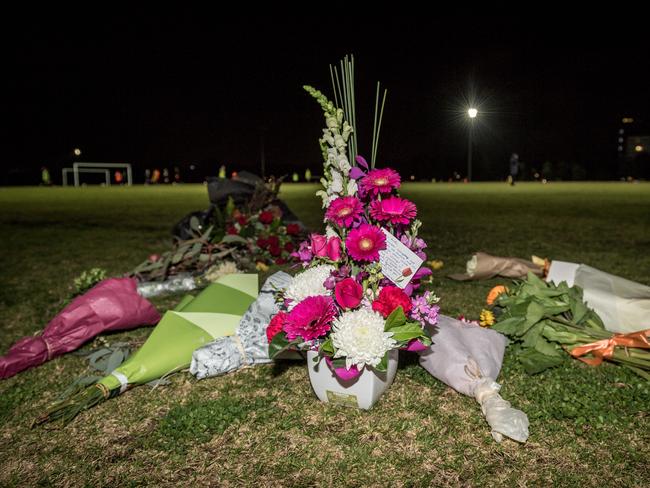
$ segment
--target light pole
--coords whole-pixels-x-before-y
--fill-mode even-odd
[[[472,180],[472,142],[473,122],[477,115],[479,111],[475,108],[469,108],[467,112],[470,120],[469,124],[468,143],[468,148],[467,171],[467,178],[468,182]]]

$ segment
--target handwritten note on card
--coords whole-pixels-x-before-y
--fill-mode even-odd
[[[380,258],[380,262],[384,276],[390,280],[397,286],[403,289],[407,286],[415,273],[423,263],[423,260],[385,229],[382,229],[386,237],[386,249],[379,252]]]

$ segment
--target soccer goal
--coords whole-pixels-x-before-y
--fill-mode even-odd
[[[106,169],[81,168],[80,168],[79,168],[77,173],[86,173],[105,174],[105,182],[106,186],[110,186],[111,183],[110,178],[110,170]],[[73,172],[73,168],[62,168],[62,180],[63,186],[68,186],[68,175]],[[77,183],[75,186],[79,186]]]
[[[82,169],[96,169],[109,171],[109,169],[117,168],[124,168],[126,171],[126,178],[125,182],[128,186],[132,186],[132,168],[130,163],[105,163],[83,162],[74,162],[72,170],[74,177],[74,183],[75,187],[79,187],[79,175]]]

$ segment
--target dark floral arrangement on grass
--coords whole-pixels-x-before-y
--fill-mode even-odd
[[[426,260],[426,242],[417,236],[421,223],[417,218],[416,204],[398,195],[401,179],[399,173],[389,168],[374,169],[377,141],[374,137],[371,164],[356,154],[353,126],[347,120],[354,120],[354,115],[339,108],[316,89],[306,86],[305,90],[317,100],[324,112],[326,124],[320,143],[324,159],[323,189],[316,193],[322,197],[325,213],[326,231],[324,235],[312,234],[301,245],[294,255],[301,261],[303,268],[286,289],[279,291],[280,312],[272,318],[267,330],[272,358],[287,348],[316,350],[340,378],[351,379],[359,375],[364,367],[372,367],[379,371],[386,371],[389,351],[396,348],[420,350],[431,344],[430,332],[424,326],[437,324],[438,298],[430,291],[419,292],[421,280],[432,273],[428,268],[406,267],[390,280],[384,259],[392,246],[398,246],[417,256],[420,264]],[[376,124],[374,134],[378,136],[379,128]]]
[[[237,207],[231,197],[223,207],[213,206],[211,221],[208,226],[203,226],[197,217],[192,217],[188,223],[194,238],[183,240],[176,239],[172,249],[165,253],[151,255],[128,274],[141,281],[162,281],[181,273],[189,273],[212,282],[224,274],[260,270],[265,271],[270,265],[282,265],[292,261],[292,253],[304,235],[299,224],[284,222],[281,208],[273,203],[277,198],[281,180],[272,178],[257,187],[251,198],[245,205]]]

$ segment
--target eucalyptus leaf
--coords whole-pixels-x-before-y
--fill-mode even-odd
[[[244,238],[238,235],[233,235],[230,234],[226,235],[222,238],[221,243],[228,244],[236,243],[243,244],[247,244],[248,241]]]

